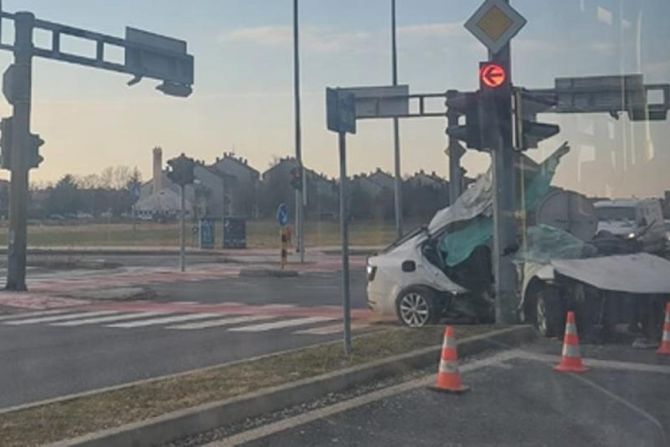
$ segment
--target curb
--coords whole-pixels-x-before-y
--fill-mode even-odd
[[[249,277],[253,278],[264,277],[280,278],[293,277],[298,277],[300,272],[293,270],[267,269],[242,268],[239,273],[239,277]]]
[[[167,443],[177,439],[202,433],[224,425],[237,423],[245,419],[277,411],[283,408],[294,406],[313,400],[325,394],[341,392],[359,383],[383,379],[399,373],[436,364],[441,351],[441,346],[437,345],[412,352],[303,380],[220,401],[170,413],[140,422],[129,424],[113,429],[105,430],[75,438],[50,444],[51,447],[75,446],[80,447],[120,447],[154,445]],[[458,348],[461,357],[475,355],[490,349],[507,348],[534,340],[537,335],[531,326],[515,326],[467,338],[459,342]]]

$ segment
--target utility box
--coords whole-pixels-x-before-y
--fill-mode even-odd
[[[223,248],[238,249],[243,249],[247,248],[246,233],[246,219],[237,217],[228,217],[223,219]]]
[[[199,248],[204,249],[213,249],[215,246],[215,219],[210,219],[204,218],[200,219],[198,228],[199,242]]]

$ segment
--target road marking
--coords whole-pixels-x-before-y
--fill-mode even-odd
[[[190,313],[192,314],[181,315],[137,321],[135,322],[112,324],[105,327],[116,328],[129,328],[144,327],[154,325],[165,324],[211,318],[221,316],[217,313]]]
[[[229,329],[230,331],[241,332],[258,332],[291,327],[299,326],[327,321],[331,321],[335,318],[315,316],[313,317],[307,317],[294,319],[282,320],[274,322],[245,326]]]
[[[183,330],[200,329],[224,326],[229,325],[251,322],[272,319],[277,318],[277,316],[271,315],[245,315],[247,316],[233,317],[229,317],[221,319],[203,322],[192,323],[188,324],[172,326],[168,326],[167,329],[176,329]]]
[[[285,430],[293,428],[365,405],[386,398],[432,384],[435,379],[431,376],[413,380],[376,391],[326,407],[315,410],[282,420],[235,435],[206,445],[205,447],[228,447],[235,446],[260,439]],[[465,364],[460,367],[461,372],[473,371],[485,367],[498,364],[516,357],[517,352],[508,351],[480,360]]]
[[[615,361],[592,359],[583,359],[583,363],[587,366],[629,371],[666,374],[670,374],[670,366],[655,365],[640,363],[619,361]],[[519,351],[518,357],[526,359],[539,361],[547,363],[551,363],[558,362],[561,357],[559,356],[535,353],[524,351]]]
[[[293,308],[297,306],[294,304],[262,304],[264,305],[259,305],[258,307],[267,309],[271,309],[275,308],[278,309],[289,308]]]
[[[134,313],[119,315],[106,316],[95,318],[89,318],[80,320],[52,323],[51,326],[71,327],[92,324],[110,322],[134,319],[145,318],[162,315],[166,315],[166,312],[142,312],[140,313]]]
[[[297,334],[312,335],[330,335],[339,333],[343,332],[343,323],[341,322],[336,324],[307,329],[294,332]],[[351,323],[351,330],[359,330],[371,326],[367,323]]]
[[[120,313],[117,311],[99,311],[95,312],[81,312],[72,314],[43,317],[12,321],[8,321],[3,324],[10,325],[23,325],[39,323],[48,323],[56,321],[60,321],[74,319],[107,315],[116,314]]]
[[[43,316],[58,314],[61,314],[67,311],[66,309],[59,309],[57,310],[53,310],[30,312],[18,313],[14,313],[0,316],[0,321],[9,320],[19,318],[24,318]]]
[[[568,376],[593,388],[601,392],[612,399],[618,402],[649,421],[656,426],[663,441],[662,445],[667,445],[664,426],[653,416],[641,408],[601,386],[585,377],[580,376],[576,374],[569,374]]]

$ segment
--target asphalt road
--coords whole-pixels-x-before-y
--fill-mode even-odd
[[[432,392],[425,387],[435,379],[430,377],[398,386],[398,392],[386,391],[364,398],[339,412],[331,413],[328,407],[295,418],[295,425],[289,421],[267,426],[242,434],[239,439],[246,439],[245,447],[284,446],[457,446],[670,446],[670,358],[660,358],[652,351],[634,351],[626,344],[603,346],[581,346],[585,358],[597,358],[602,360],[584,375],[555,373],[551,367],[555,360],[546,361],[543,355],[560,353],[560,341],[543,341],[506,359],[490,363],[490,359],[462,366],[464,382],[473,388],[468,394],[450,395]],[[213,445],[231,445],[224,441]]]
[[[97,309],[70,311],[33,317],[40,321],[24,323],[31,318],[0,315],[0,408],[106,387],[308,345],[339,338],[339,330],[341,311],[335,306],[339,305],[339,273],[307,273],[297,278],[228,278],[211,281],[179,282],[152,286],[160,296],[151,303],[113,303]],[[365,274],[359,269],[352,272],[353,308],[365,308]],[[269,318],[264,320],[201,328],[197,327],[199,323],[219,318]],[[195,319],[132,327],[132,323],[163,318],[168,318]],[[77,325],[79,321],[112,318],[131,318],[129,327],[126,321],[102,321],[98,323]],[[270,328],[254,326],[268,321],[279,326]],[[311,324],[285,326],[304,318]],[[146,311],[160,313],[146,318],[140,313]],[[325,327],[332,332],[317,333]],[[203,306],[203,311],[192,310]]]

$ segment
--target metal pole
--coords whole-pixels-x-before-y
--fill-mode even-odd
[[[504,325],[517,323],[516,309],[517,305],[517,278],[516,269],[509,254],[505,253],[516,243],[515,200],[515,169],[512,133],[506,130],[500,136],[497,147],[493,148],[492,153],[494,192],[494,231],[493,268],[495,280],[495,311],[496,323]],[[509,44],[496,54],[489,53],[489,58],[502,64],[507,67],[511,84],[511,53]],[[508,106],[504,106],[506,113],[498,118],[506,121],[505,126],[500,126],[501,129],[511,129],[512,118],[511,97],[510,93]]]
[[[349,264],[348,232],[347,187],[346,152],[346,134],[340,131],[339,136],[340,179],[340,219],[341,241],[342,271],[342,287],[344,331],[344,351],[346,356],[350,355],[352,351],[351,336],[351,320],[350,297]]]
[[[221,236],[222,238],[221,247],[225,249],[225,218],[226,214],[225,210],[226,202],[225,174],[221,171],[222,195],[222,200],[221,204],[222,208],[221,215],[222,219]]]
[[[403,231],[402,189],[401,165],[400,154],[400,142],[399,119],[393,117],[394,145],[394,165],[395,181],[394,185],[395,211],[395,220],[397,236],[401,238]],[[394,86],[398,86],[397,50],[396,0],[391,0],[392,18],[392,82]]]
[[[180,199],[181,203],[180,208],[181,208],[180,217],[180,271],[183,272],[185,271],[185,212],[185,185],[181,185],[180,188],[181,195]]]
[[[297,190],[295,194],[296,212],[296,221],[298,241],[298,248],[300,255],[300,262],[304,264],[305,258],[304,233],[305,205],[305,200],[306,196],[304,192],[307,186],[306,181],[305,171],[303,167],[301,144],[301,112],[300,89],[299,41],[299,17],[298,0],[293,0],[293,23],[294,63],[294,103],[295,125],[295,142],[296,158],[300,172],[302,188]]]
[[[450,136],[448,139],[448,146],[447,153],[449,160],[449,194],[450,204],[453,204],[462,193],[464,188],[464,185],[461,167],[461,157],[465,154],[465,150],[456,138]],[[457,112],[448,110],[447,113],[447,127],[456,126],[458,125],[459,116]],[[447,91],[447,97],[454,94],[459,94],[455,91]]]
[[[12,126],[13,140],[11,146],[11,173],[9,218],[7,290],[26,291],[27,225],[27,207],[29,172],[25,158],[30,130],[32,58],[33,46],[32,38],[34,22],[34,14],[26,12],[18,12],[15,16],[15,38],[14,61],[17,71],[15,76]]]

